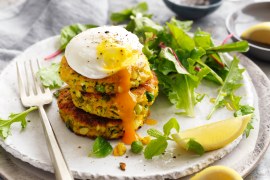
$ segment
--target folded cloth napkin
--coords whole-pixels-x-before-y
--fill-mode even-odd
[[[0,20],[1,24],[0,29],[0,70],[13,58],[26,48],[34,43],[51,36],[58,34],[63,26],[75,23],[87,23],[99,25],[105,25],[108,21],[108,1],[106,0],[93,1],[85,0],[38,0],[40,1],[32,0],[8,0],[12,4],[7,8],[0,9]]]
[[[7,63],[22,51],[32,44],[48,37],[59,34],[62,27],[68,25],[77,23],[101,25],[105,25],[109,23],[109,17],[112,12],[118,11],[135,5],[142,0],[131,0],[123,2],[122,0],[115,0],[111,1],[107,0],[100,0],[96,1],[86,0],[12,0],[5,0],[6,4],[11,4],[2,9],[0,0],[0,24],[1,22],[0,31],[0,72]],[[146,0],[149,6],[150,13],[155,14],[154,19],[162,23],[169,19],[173,15],[171,11],[167,9],[162,1],[150,0]],[[160,11],[162,8],[162,14]]]

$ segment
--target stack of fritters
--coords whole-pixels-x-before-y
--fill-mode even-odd
[[[81,75],[76,72],[69,66],[65,57],[63,57],[61,63],[59,72],[61,79],[67,83],[69,87],[60,90],[58,101],[59,111],[61,116],[67,127],[75,133],[93,138],[100,136],[109,139],[115,139],[123,136],[124,130],[123,131],[122,121],[120,118],[118,105],[115,101],[115,97],[119,90],[119,74],[114,74],[108,77],[101,79],[90,79]],[[158,82],[156,77],[149,67],[147,60],[143,61],[139,61],[132,66],[126,67],[131,75],[130,81],[132,86],[130,90],[136,100],[136,105],[134,109],[135,113],[135,129],[140,128],[149,114],[149,108],[153,103],[158,93]]]

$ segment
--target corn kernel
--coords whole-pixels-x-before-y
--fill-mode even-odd
[[[113,154],[115,156],[120,156],[124,155],[126,151],[126,147],[124,143],[119,143],[114,147]]]
[[[140,141],[144,144],[142,145],[146,145],[150,143],[151,139],[151,137],[150,136],[146,136],[142,138],[140,138]]]

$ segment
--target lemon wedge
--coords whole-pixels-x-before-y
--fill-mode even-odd
[[[238,117],[236,117],[201,126],[191,129],[186,130],[175,134],[171,134],[175,142],[181,147],[185,149],[187,148],[187,143],[191,137],[193,139],[202,145],[205,151],[209,151],[214,150],[221,148],[225,146],[234,140],[242,134],[246,128],[249,121],[251,120],[252,114]]]
[[[263,22],[265,23],[260,23],[253,26],[252,26],[242,33],[241,38],[246,40],[251,41],[268,45],[270,45],[270,22]]]
[[[222,166],[211,166],[201,171],[191,178],[190,180],[243,180],[241,176],[234,170],[228,167]]]

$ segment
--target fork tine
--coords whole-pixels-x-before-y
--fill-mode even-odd
[[[31,74],[27,68],[28,67],[29,67],[27,64],[27,62],[28,62],[29,65],[29,61],[28,61],[25,61],[24,64],[25,71],[26,77],[26,87],[28,88],[28,92],[29,94],[27,95],[34,95],[34,92],[32,87],[31,78],[32,77]]]
[[[17,76],[19,88],[20,97],[25,96],[26,96],[26,93],[24,84],[22,80],[22,75],[19,69],[18,60],[16,63],[17,72]]]
[[[30,66],[33,79],[33,84],[34,82],[35,89],[37,93],[37,94],[41,94],[42,93],[40,85],[38,83],[37,78],[35,74],[33,65],[33,61],[30,60]]]

